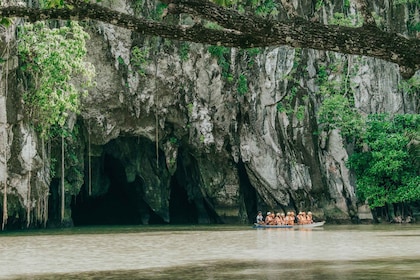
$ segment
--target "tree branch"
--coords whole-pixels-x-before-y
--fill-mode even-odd
[[[240,13],[234,10],[224,8],[205,0],[164,0],[177,11],[190,13],[215,22],[226,29],[218,30],[206,28],[201,25],[187,26],[167,24],[137,17],[122,13],[94,4],[79,2],[73,8],[51,9],[39,9],[19,7],[0,7],[0,17],[22,17],[32,21],[52,19],[65,19],[81,21],[90,19],[105,22],[147,35],[156,36],[183,41],[188,41],[206,44],[245,48],[286,45],[298,48],[308,48],[338,52],[348,54],[374,57],[395,63],[400,66],[400,71],[404,78],[410,78],[420,67],[420,39],[413,38],[409,39],[394,33],[388,33],[370,25],[354,28],[340,26],[326,25],[317,22],[313,22],[297,17],[284,21],[265,19],[249,13]]]
[[[181,13],[190,14],[216,23],[225,28],[244,32],[248,32],[256,28],[262,28],[259,22],[255,22],[253,13],[240,13],[235,10],[225,8],[210,1],[190,0],[162,0],[163,3],[169,4],[169,12],[175,14]]]

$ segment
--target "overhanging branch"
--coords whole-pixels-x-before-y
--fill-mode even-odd
[[[420,39],[413,38],[409,39],[394,33],[387,33],[369,24],[356,28],[327,25],[294,17],[285,21],[280,21],[265,19],[249,13],[242,14],[236,11],[219,6],[204,0],[165,0],[180,12],[187,12],[215,22],[226,29],[218,30],[206,28],[201,25],[187,26],[168,24],[136,17],[115,11],[99,5],[79,2],[72,8],[50,9],[38,9],[22,7],[0,7],[0,17],[21,17],[33,22],[48,19],[66,19],[79,21],[88,20],[97,20],[125,28],[142,34],[198,43],[244,48],[286,45],[294,47],[333,51],[342,53],[374,57],[398,64],[404,78],[410,78],[420,67]]]

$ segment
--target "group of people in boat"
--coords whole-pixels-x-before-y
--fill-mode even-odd
[[[256,218],[256,222],[257,224],[266,225],[293,225],[297,224],[301,225],[305,224],[309,224],[313,223],[312,213],[310,211],[306,213],[307,212],[300,212],[296,216],[294,211],[287,212],[286,214],[284,213],[277,213],[267,212],[265,219],[261,211],[258,211],[257,217]]]

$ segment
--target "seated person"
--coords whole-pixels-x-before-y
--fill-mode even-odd
[[[308,224],[314,223],[313,222],[312,212],[308,211],[307,215],[306,216],[306,220]]]
[[[274,213],[271,213],[271,222],[268,224],[272,225],[276,225],[276,218],[275,220],[276,216]]]
[[[282,211],[281,216],[281,225],[285,225],[286,223],[286,217],[284,213]]]
[[[303,212],[299,212],[297,216],[297,223],[300,225],[304,223],[304,219],[305,219],[307,218],[303,216]]]
[[[282,221],[280,213],[277,213],[274,219],[275,223],[275,225],[281,225],[282,223]]]
[[[285,219],[285,224],[288,225],[292,224],[291,223],[290,218],[291,220],[290,212],[287,212],[284,221]]]
[[[287,224],[290,225],[294,225],[295,221],[295,215],[293,211],[289,212],[288,211],[288,215]]]
[[[264,218],[261,211],[258,211],[258,214],[256,218],[256,223],[259,224],[263,224],[265,223]]]
[[[267,212],[267,214],[265,220],[265,224],[268,225],[272,223],[273,222],[273,218],[272,217],[271,212]]]

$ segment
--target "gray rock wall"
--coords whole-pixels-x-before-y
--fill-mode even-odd
[[[174,180],[185,189],[187,200],[196,208],[198,223],[219,222],[249,222],[257,209],[280,211],[312,211],[317,219],[348,221],[360,218],[369,220],[372,216],[362,201],[358,202],[355,195],[355,182],[345,164],[351,150],[337,130],[320,132],[317,113],[322,101],[317,80],[321,66],[334,64],[339,66],[329,73],[328,80],[340,80],[346,75],[350,80],[348,92],[354,95],[355,105],[364,114],[381,112],[398,113],[419,113],[419,103],[415,96],[406,94],[398,87],[401,80],[395,65],[369,58],[353,57],[310,50],[297,51],[288,47],[262,49],[255,55],[236,49],[229,50],[226,59],[233,74],[231,81],[226,78],[221,67],[205,46],[189,43],[188,59],[181,55],[183,44],[157,38],[146,38],[117,27],[99,23],[91,29],[91,38],[88,42],[88,59],[96,66],[96,85],[83,100],[82,110],[78,120],[80,131],[77,156],[80,162],[71,166],[85,176],[79,180],[74,180],[72,173],[67,171],[66,180],[73,185],[73,193],[69,193],[66,202],[66,218],[71,219],[72,204],[77,204],[78,199],[99,198],[109,193],[111,185],[109,176],[104,170],[106,155],[110,155],[124,166],[125,182],[132,188],[141,222],[147,223],[151,215],[156,215],[166,222],[170,222],[170,201]],[[50,211],[57,211],[59,193],[53,180],[58,180],[60,172],[50,179],[45,147],[21,115],[19,103],[22,91],[15,74],[17,66],[16,56],[9,56],[9,69],[2,65],[0,104],[0,187],[8,183],[9,213],[18,224],[28,219],[34,226],[45,221],[50,193]],[[408,10],[386,7],[387,1],[375,1],[375,8],[389,23],[393,14],[401,15],[394,26],[400,32]],[[131,63],[133,46],[150,51],[142,74]],[[336,1],[326,5],[319,13],[325,22],[342,5]],[[247,78],[247,93],[241,93],[238,89],[241,75]],[[132,12],[125,2],[111,4],[123,11]],[[311,1],[298,6],[303,10],[311,10]],[[279,104],[290,106],[290,111],[279,110]],[[7,49],[6,43],[2,43],[0,50]],[[49,213],[50,220],[57,215]],[[91,184],[91,194],[86,192]]]

